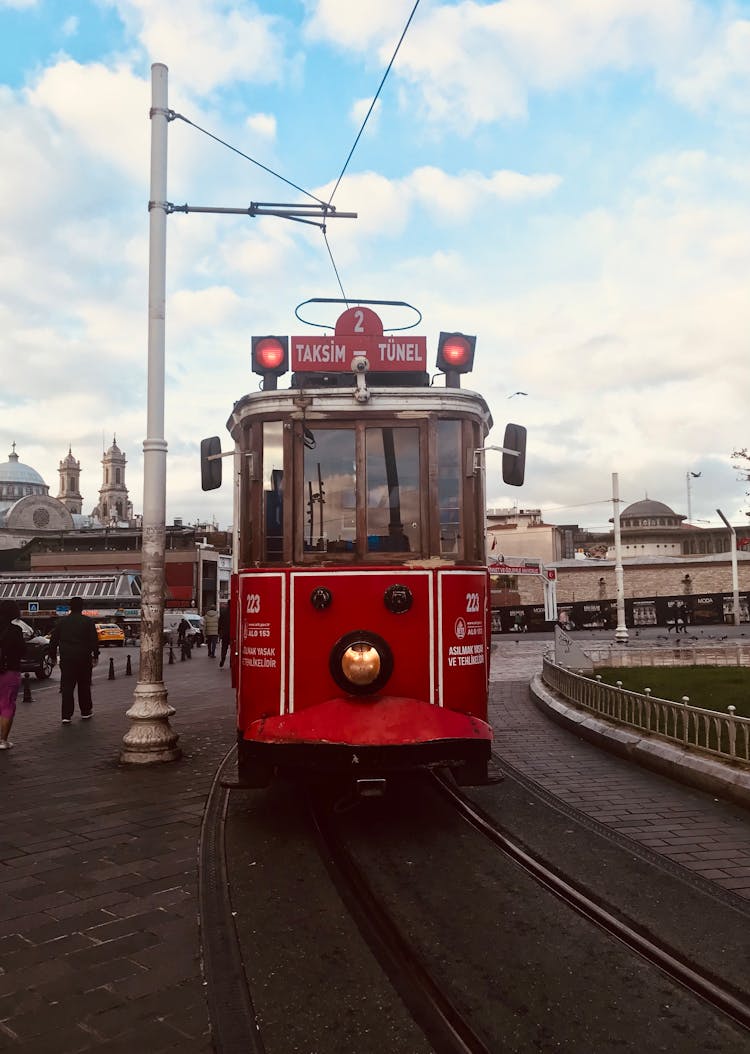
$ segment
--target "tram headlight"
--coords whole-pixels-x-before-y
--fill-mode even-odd
[[[337,685],[349,694],[367,695],[378,691],[390,678],[393,668],[393,659],[391,650],[386,641],[378,635],[366,630],[360,630],[348,634],[336,643],[331,652],[329,662],[330,672]]]
[[[341,659],[341,668],[346,679],[356,686],[360,687],[372,684],[379,674],[381,669],[381,660],[377,649],[367,642],[357,642],[346,649]]]

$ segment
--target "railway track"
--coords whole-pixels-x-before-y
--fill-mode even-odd
[[[500,851],[522,868],[541,886],[548,890],[579,914],[656,966],[667,976],[746,1029],[750,1030],[750,1003],[735,989],[706,973],[699,963],[687,961],[666,943],[647,936],[634,924],[622,919],[606,906],[568,879],[556,873],[537,856],[523,847],[472,801],[464,795],[445,777],[435,776],[441,791],[465,820]]]
[[[526,1012],[519,994],[510,992],[507,978],[523,968],[512,964],[491,983],[487,995],[472,1002],[472,977],[477,978],[479,969],[470,967],[466,977],[456,980],[435,955],[440,942],[452,948],[457,932],[455,928],[431,945],[419,921],[408,922],[409,904],[420,897],[419,880],[415,888],[413,874],[424,875],[429,865],[413,861],[412,878],[391,874],[392,891],[389,896],[380,866],[382,860],[384,873],[403,853],[403,837],[408,845],[416,840],[409,832],[408,808],[380,816],[367,805],[350,813],[337,812],[336,803],[329,795],[307,793],[289,807],[311,816],[314,833],[296,832],[301,843],[308,837],[311,851],[316,847],[344,905],[401,1002],[418,1026],[430,1049],[443,1054],[480,1054],[531,1049],[560,1049],[553,1024],[544,1027],[533,1048],[527,1045],[522,1031],[514,1037],[509,1026]],[[670,983],[675,983],[698,997],[705,1010],[698,1013],[701,1020],[715,1012],[734,1024],[720,1027],[724,1036],[730,1033],[732,1041],[716,1050],[743,1050],[745,1032],[750,1026],[750,1007],[744,995],[649,935],[548,866],[507,834],[501,827],[444,778],[425,791],[433,801],[422,806],[425,817],[445,813],[436,823],[436,841],[445,828],[463,827],[467,833],[457,838],[452,833],[447,842],[456,844],[456,859],[446,860],[440,880],[448,890],[467,885],[479,866],[473,860],[486,860],[487,875],[494,873],[491,858],[502,858],[505,878],[499,885],[514,886],[504,902],[494,903],[486,874],[481,877],[486,902],[482,907],[500,924],[519,926],[517,915],[511,924],[508,905],[528,900],[527,891],[533,887],[512,877],[519,868],[538,889],[566,906],[556,909],[586,921],[575,926],[592,924],[624,948],[613,957],[626,962],[633,952],[657,970]],[[357,1046],[315,1045],[303,1048],[280,1041],[278,1027],[272,1039],[264,1033],[263,1022],[274,1017],[273,1011],[255,1008],[254,999],[260,975],[265,1000],[269,973],[284,987],[290,975],[299,973],[295,960],[301,953],[305,962],[309,959],[308,941],[326,943],[322,933],[304,933],[304,923],[292,934],[299,946],[280,947],[270,969],[266,965],[249,985],[245,975],[258,947],[250,949],[235,925],[235,913],[246,914],[246,904],[232,901],[238,890],[229,891],[231,876],[225,868],[224,838],[231,791],[221,785],[222,776],[233,756],[233,750],[226,758],[214,782],[205,816],[199,851],[201,928],[204,970],[215,1051],[225,1054],[246,1050],[251,1054],[302,1049],[321,1054],[329,1049],[379,1049],[390,1054],[390,1050],[418,1049],[411,1046]],[[562,990],[573,1005],[582,995],[576,995],[576,984],[592,985],[563,964],[551,963],[550,971],[562,975]],[[257,926],[269,913],[261,909],[253,916],[252,937],[268,952],[278,940],[278,933],[258,934]],[[311,991],[306,1004],[314,1013],[335,995],[333,982],[331,991]],[[482,955],[478,940],[467,941],[467,950],[456,949],[456,959]],[[476,842],[465,878],[461,856],[469,855],[458,846],[468,838]],[[646,1019],[658,1013],[666,998],[660,994],[654,1007],[643,1012]],[[345,954],[355,961],[364,953],[348,941]],[[305,872],[316,874],[307,849],[302,851]],[[432,835],[428,830],[418,854],[431,851]],[[519,984],[519,992],[540,982],[533,974]],[[393,818],[407,813],[404,830],[391,832],[398,825]],[[324,870],[314,889],[308,885],[312,901],[318,895]],[[511,940],[489,936],[492,949]],[[433,919],[441,913],[428,905],[422,914]],[[488,1022],[497,1009],[503,1023]],[[454,894],[446,891],[445,901],[453,907]],[[257,817],[262,817],[265,809],[256,803]],[[569,992],[564,978],[566,973],[571,974]],[[264,825],[264,838],[268,838],[269,823]],[[535,905],[523,909],[541,913]],[[494,998],[498,1008],[486,1005]],[[435,918],[438,928],[446,919]],[[379,822],[370,827],[373,815]],[[353,832],[356,846],[349,844]],[[421,823],[421,811],[414,821]]]

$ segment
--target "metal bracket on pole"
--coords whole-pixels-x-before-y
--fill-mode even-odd
[[[324,203],[299,204],[252,202],[246,207],[226,207],[179,205],[166,202],[166,214],[181,213],[205,213],[225,215],[245,215],[251,218],[269,216],[288,219],[324,228],[326,220],[336,218],[357,218],[359,214],[351,212],[338,212],[335,207]]]

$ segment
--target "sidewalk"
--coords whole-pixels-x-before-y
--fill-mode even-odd
[[[104,649],[93,679],[94,718],[83,723],[77,711],[70,726],[60,725],[59,669],[48,682],[30,679],[33,702],[19,702],[11,737],[15,748],[0,754],[0,791],[4,808],[0,838],[0,1049],[62,1054],[99,1049],[115,1052],[211,1051],[197,940],[196,846],[206,795],[219,761],[234,741],[234,707],[228,667],[220,670],[203,648],[193,650],[193,659],[163,667],[170,703],[178,709],[171,721],[184,755],[181,761],[165,765],[120,767],[117,760],[137,679],[138,651],[127,649]],[[115,663],[116,679],[108,680],[109,658]],[[133,676],[125,676],[127,654],[131,656]]]
[[[529,640],[513,641],[504,639],[493,641],[491,675],[490,717],[495,733],[495,749],[512,767],[581,812],[738,897],[750,904],[750,812],[737,806],[616,757],[576,736],[572,730],[558,726],[531,701],[528,682],[542,670],[542,657],[550,642]]]

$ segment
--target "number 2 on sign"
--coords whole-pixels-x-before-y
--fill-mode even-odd
[[[475,613],[480,611],[480,593],[466,593],[466,609],[467,613]]]
[[[248,594],[247,597],[246,610],[246,614],[256,614],[260,612],[260,595],[256,594]]]

